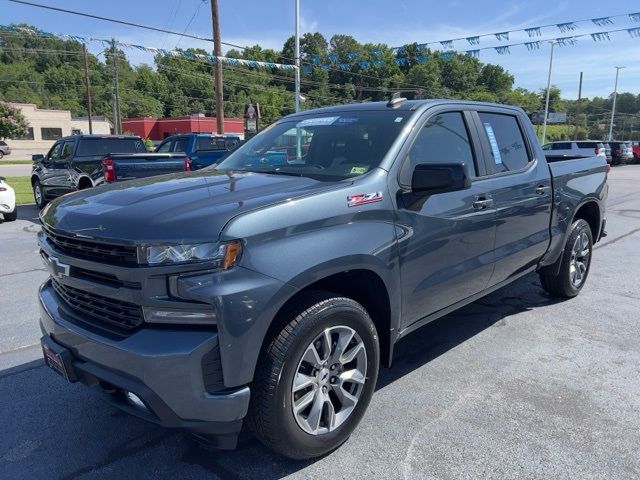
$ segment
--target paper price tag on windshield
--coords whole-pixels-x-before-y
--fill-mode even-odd
[[[488,137],[491,147],[495,164],[502,164],[501,156],[499,148],[494,132],[490,123],[485,122],[484,127]]]
[[[311,118],[300,121],[295,125],[298,127],[318,126],[331,125],[340,117],[336,116],[331,117],[325,117]]]

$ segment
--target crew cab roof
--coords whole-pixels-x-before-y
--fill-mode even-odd
[[[328,114],[341,112],[370,111],[386,111],[390,110],[401,111],[414,111],[435,105],[472,105],[480,107],[503,108],[518,111],[522,111],[517,107],[492,103],[463,100],[441,99],[421,99],[419,100],[407,100],[397,104],[395,107],[389,107],[387,101],[377,102],[367,102],[344,104],[302,111],[290,115],[284,118],[293,118],[315,114]]]

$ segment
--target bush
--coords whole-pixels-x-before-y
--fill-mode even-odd
[[[14,138],[24,136],[27,132],[28,124],[26,120],[18,109],[5,102],[0,101],[0,138]]]

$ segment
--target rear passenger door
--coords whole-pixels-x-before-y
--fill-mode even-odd
[[[495,267],[489,285],[495,285],[536,265],[547,250],[550,240],[550,224],[552,204],[552,190],[550,174],[548,166],[543,158],[536,158],[540,150],[531,143],[535,137],[533,130],[523,117],[514,112],[511,114],[502,110],[486,110],[474,114],[481,137],[489,180],[487,184],[496,209]]]

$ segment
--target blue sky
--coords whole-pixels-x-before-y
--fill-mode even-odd
[[[328,38],[335,33],[351,34],[360,42],[383,42],[393,46],[415,41],[421,43],[620,14],[640,12],[640,3],[630,0],[606,2],[599,0],[476,1],[470,0],[398,0],[391,2],[380,0],[301,0],[302,33],[318,31]],[[627,66],[621,73],[618,90],[640,94],[640,38],[631,38],[627,32],[612,34],[610,42],[595,42],[589,37],[581,38],[576,46],[556,47],[552,83],[560,87],[565,98],[577,98],[579,72],[584,71],[583,97],[605,96],[612,92],[616,65]],[[210,9],[208,0],[110,0],[101,2],[73,0],[33,0],[38,2],[143,23],[177,31],[211,37]],[[222,41],[241,45],[259,44],[264,47],[280,49],[287,37],[293,33],[293,0],[219,0]],[[208,43],[35,8],[0,0],[1,24],[27,22],[47,31],[118,39],[125,42],[165,48],[198,46],[207,48]],[[493,51],[481,51],[481,61],[502,65],[515,76],[517,86],[537,90],[546,86],[549,52],[546,45],[539,51],[530,52],[523,46],[511,48],[511,55],[499,55]],[[555,27],[541,29],[543,39],[623,28],[640,27],[640,23],[622,17],[613,19],[615,24],[600,28],[588,22],[576,24],[579,28],[575,32],[562,33]],[[482,38],[480,48],[530,40],[525,32],[511,34],[510,42],[499,42],[493,38]],[[133,63],[152,62],[152,56],[141,52],[128,51]],[[471,49],[465,41],[455,42],[455,49]],[[90,48],[96,51],[101,48],[96,44]]]

